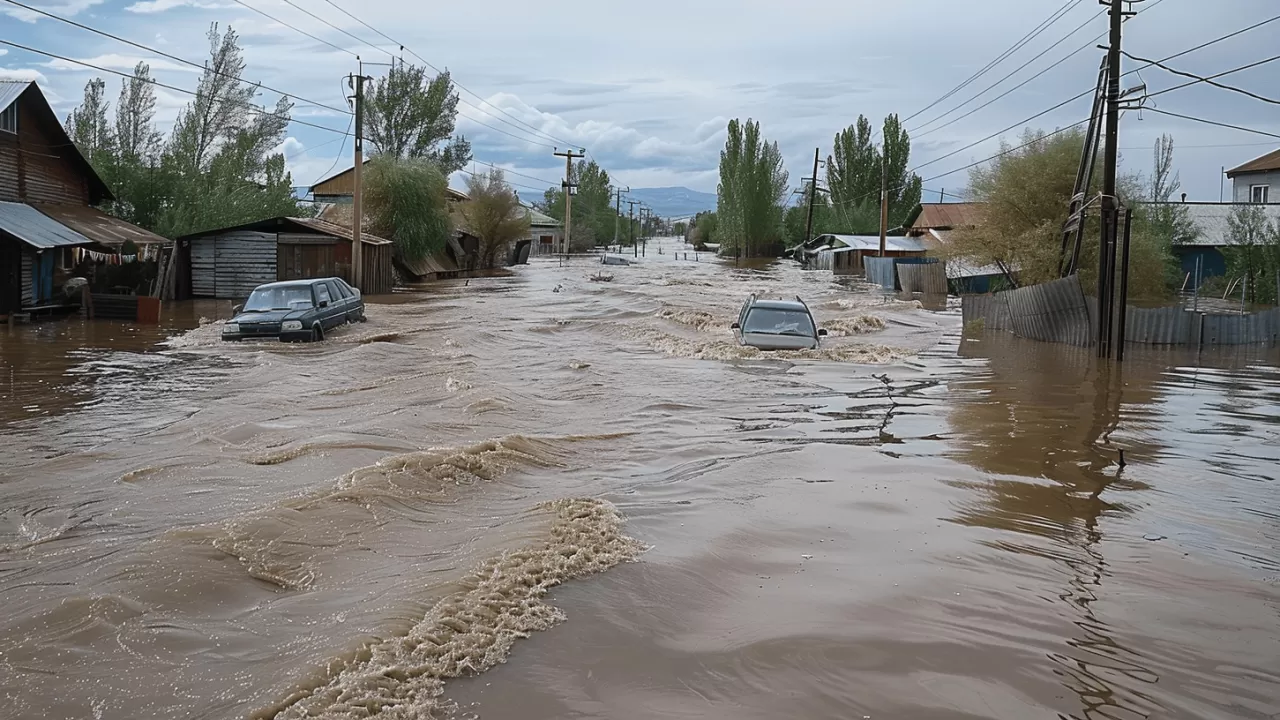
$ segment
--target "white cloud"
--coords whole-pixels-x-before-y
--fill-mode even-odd
[[[79,71],[96,72],[93,68],[87,67],[78,63],[83,63],[109,69],[131,72],[140,61],[148,64],[153,72],[162,70],[178,72],[199,73],[200,69],[190,66],[158,58],[110,53],[88,58],[72,58],[78,62],[56,59],[41,64],[43,66],[62,71]]]
[[[47,84],[47,78],[37,70],[29,68],[0,68],[0,80],[10,80],[30,82],[34,81],[42,85]]]
[[[144,14],[158,13],[185,6],[201,9],[229,9],[236,6],[229,4],[224,4],[213,2],[202,2],[198,0],[144,0],[128,6],[124,9],[129,12]]]
[[[3,48],[0,48],[0,56],[2,56],[8,54],[8,50]]]
[[[96,5],[101,4],[105,0],[66,0],[60,3],[39,5],[41,9],[53,14],[67,17],[76,15]],[[47,17],[38,13],[6,4],[1,12],[24,22],[34,23]]]

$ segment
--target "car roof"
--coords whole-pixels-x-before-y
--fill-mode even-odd
[[[766,300],[756,299],[751,304],[752,308],[760,308],[786,310],[808,312],[807,306],[800,302],[791,300]]]
[[[265,284],[258,286],[258,289],[294,286],[310,286],[316,283],[331,280],[336,280],[340,278],[312,278],[310,279],[279,281]]]

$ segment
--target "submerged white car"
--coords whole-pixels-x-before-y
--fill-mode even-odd
[[[754,293],[744,304],[737,321],[731,326],[740,344],[764,350],[784,350],[817,349],[820,338],[827,335],[827,330],[817,328],[809,308],[798,296],[793,300],[773,300],[759,299]]]

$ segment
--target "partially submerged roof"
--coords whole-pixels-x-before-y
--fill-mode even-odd
[[[922,203],[914,217],[907,223],[908,228],[913,230],[934,229],[951,229],[977,225],[984,203],[964,202],[962,203]]]
[[[45,97],[34,81],[22,81],[0,80],[0,111],[7,109],[15,102],[20,100],[27,108],[39,118],[41,127],[51,135],[54,142],[42,152],[54,153],[76,166],[88,183],[93,204],[114,199],[114,195],[89,162],[80,152],[69,136]]]
[[[1193,246],[1216,247],[1229,246],[1233,244],[1229,237],[1229,217],[1240,208],[1259,208],[1270,222],[1280,224],[1280,203],[1264,204],[1236,203],[1204,203],[1188,202],[1186,203],[1142,203],[1149,206],[1168,205],[1186,208],[1188,216],[1197,228],[1198,236],[1192,241],[1180,243],[1181,247]]]
[[[1235,168],[1227,171],[1227,176],[1232,179],[1237,175],[1280,171],[1280,149],[1257,158]]]
[[[823,245],[830,246],[832,252],[871,251],[879,251],[880,245],[880,236],[860,236],[836,234],[826,234],[813,239]],[[903,252],[924,252],[927,247],[916,237],[898,237],[888,236],[885,241],[885,247],[886,251]]]
[[[39,250],[63,247],[95,245],[94,241],[40,212],[30,205],[0,201],[0,231],[12,236],[30,246]]]
[[[168,239],[97,210],[87,206],[56,204],[37,204],[36,208],[49,217],[91,239],[118,250],[128,240],[137,245],[170,243]]]
[[[230,227],[212,229],[181,236],[181,240],[238,231],[275,232],[300,232],[326,235],[345,240],[349,242],[352,240],[352,228],[316,218],[285,217],[281,216]],[[361,236],[362,245],[389,245],[391,241],[362,231]]]

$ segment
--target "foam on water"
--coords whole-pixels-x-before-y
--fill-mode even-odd
[[[546,539],[481,562],[460,584],[462,589],[442,599],[405,636],[373,641],[348,661],[334,661],[327,676],[315,685],[298,690],[279,704],[255,714],[256,718],[364,718],[374,715],[391,719],[434,717],[440,707],[445,680],[481,673],[505,661],[516,640],[564,621],[564,612],[542,601],[549,589],[568,580],[600,572],[640,556],[646,546],[622,533],[623,516],[609,503],[595,499],[562,499],[539,506],[553,515]]]
[[[626,334],[647,343],[654,349],[670,356],[706,360],[778,359],[789,360],[806,360],[868,364],[885,364],[910,356],[911,352],[901,348],[860,343],[854,344],[825,345],[815,350],[764,351],[729,340],[703,341],[666,333],[652,328],[626,328]]]

